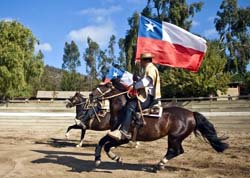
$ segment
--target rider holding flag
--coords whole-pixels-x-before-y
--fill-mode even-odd
[[[125,107],[124,114],[123,114],[121,119],[122,121],[120,129],[115,130],[108,133],[109,136],[118,140],[125,139],[130,139],[131,137],[129,133],[129,130],[132,118],[132,114],[137,110],[138,106],[138,102],[137,100],[139,99],[141,106],[142,109],[148,108],[153,103],[158,99],[161,98],[160,85],[160,78],[158,70],[156,66],[152,63],[152,59],[153,57],[151,53],[142,53],[140,59],[141,65],[144,70],[144,74],[143,78],[142,78],[133,85],[130,86],[129,91],[133,90],[137,90],[138,91],[138,95],[136,98],[130,99],[127,103]]]

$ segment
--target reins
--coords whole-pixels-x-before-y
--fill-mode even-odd
[[[122,95],[128,93],[128,91],[123,91],[125,92],[121,92],[107,97],[104,97],[101,99],[106,100]]]
[[[122,95],[128,93],[128,91],[121,92],[110,96],[105,97],[103,96],[112,91],[113,87],[108,89],[108,90],[104,92],[103,93],[99,87],[97,87],[97,91],[102,95],[96,97],[95,99],[101,98],[102,100],[106,100]]]
[[[103,96],[108,93],[112,91],[112,88],[110,88],[106,91],[104,92],[103,93],[99,87],[97,87],[97,91],[102,95],[98,96],[98,98]]]

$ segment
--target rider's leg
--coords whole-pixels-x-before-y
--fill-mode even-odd
[[[131,100],[133,101],[129,101],[126,106],[124,118],[122,120],[122,124],[120,130],[123,135],[127,138],[129,139],[130,135],[129,134],[129,130],[132,118],[132,116],[136,109],[137,103],[137,101],[135,100]]]
[[[109,136],[117,140],[121,140],[124,136],[126,139],[130,139],[131,136],[128,133],[130,125],[132,118],[132,114],[135,110],[137,105],[137,100],[130,100],[125,107],[123,113],[121,113],[121,126],[120,130],[115,130],[108,133]]]
[[[80,120],[80,124],[84,130],[85,128],[86,130],[86,124],[85,124],[91,117],[91,116],[95,114],[94,108],[87,110],[83,116]]]

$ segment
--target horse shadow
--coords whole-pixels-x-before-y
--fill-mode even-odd
[[[67,172],[74,172],[78,173],[87,172],[94,172],[111,173],[115,170],[124,170],[137,171],[141,171],[153,173],[153,165],[151,164],[146,164],[124,163],[119,163],[108,161],[103,161],[101,165],[96,168],[95,163],[93,160],[87,160],[79,159],[73,156],[93,156],[94,159],[94,154],[88,153],[81,153],[62,151],[56,151],[36,150],[32,150],[32,151],[44,154],[46,155],[42,158],[41,158],[31,161],[31,163],[41,164],[45,164],[50,163],[66,166],[70,168]],[[182,170],[183,171],[190,171],[189,169],[170,166],[168,166],[163,170],[166,171],[171,171],[173,172]]]
[[[70,140],[62,139],[54,138],[50,138],[46,141],[36,141],[35,144],[44,144],[49,145],[56,148],[71,147],[76,147],[76,146],[79,141],[80,140]],[[82,147],[95,147],[96,145],[97,144],[92,144],[87,142],[89,141],[83,141],[85,142]]]

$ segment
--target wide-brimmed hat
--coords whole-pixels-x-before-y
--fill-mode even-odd
[[[154,58],[152,57],[154,56],[150,53],[142,53],[140,57],[142,59]]]

